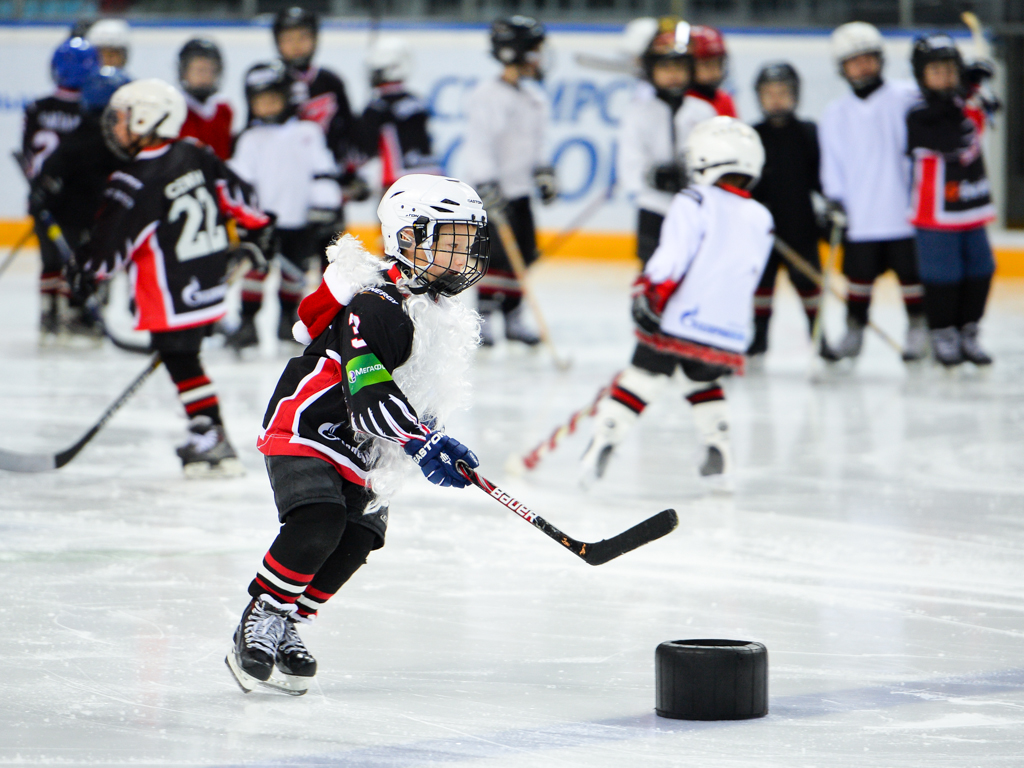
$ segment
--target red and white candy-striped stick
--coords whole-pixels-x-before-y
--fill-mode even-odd
[[[505,468],[508,473],[516,475],[535,469],[545,455],[556,449],[565,438],[575,433],[583,420],[594,415],[601,400],[607,396],[621,374],[621,370],[614,377],[610,383],[601,388],[591,403],[571,414],[568,420],[557,427],[551,435],[526,454],[512,454],[506,462]]]

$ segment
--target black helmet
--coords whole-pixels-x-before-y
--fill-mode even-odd
[[[546,33],[544,25],[531,17],[517,15],[510,18],[496,20],[491,27],[492,55],[500,62],[506,65],[526,63],[528,53],[538,48],[545,41]]]
[[[315,12],[298,6],[294,6],[280,11],[276,16],[273,25],[273,35],[276,42],[281,34],[287,30],[300,28],[308,30],[315,39],[319,32],[319,17]],[[311,55],[298,59],[284,61],[287,65],[303,71],[309,67],[312,57],[312,52]]]
[[[914,76],[922,91],[926,91],[924,84],[924,71],[927,64],[938,61],[955,61],[959,69],[963,69],[963,61],[960,53],[951,37],[945,34],[922,35],[915,40],[912,52],[911,60]]]
[[[251,67],[245,74],[244,82],[246,99],[250,106],[250,123],[256,119],[251,113],[251,103],[253,98],[259,94],[267,92],[276,92],[283,96],[286,106],[280,115],[272,119],[259,119],[263,122],[283,123],[289,118],[294,110],[291,104],[291,90],[292,80],[285,65],[279,60],[266,63],[259,63]]]
[[[204,102],[218,90],[220,85],[220,79],[223,69],[223,61],[221,53],[217,45],[208,39],[200,38],[193,38],[186,42],[179,52],[178,57],[178,67],[179,83],[184,91],[200,102]],[[197,58],[205,58],[215,63],[217,70],[217,81],[213,86],[201,87],[190,86],[184,78],[191,61]]]
[[[755,93],[758,93],[762,85],[775,82],[787,84],[793,93],[794,101],[798,103],[800,96],[800,77],[795,68],[787,62],[774,62],[765,65],[761,68],[755,80]]]

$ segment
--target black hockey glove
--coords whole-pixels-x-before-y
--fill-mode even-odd
[[[823,232],[829,236],[834,226],[842,229],[847,226],[847,216],[844,205],[841,201],[833,199],[826,199],[824,210],[818,222]]]
[[[660,191],[674,194],[686,187],[686,168],[680,163],[668,163],[651,167],[648,172],[648,182],[651,186]]]
[[[354,171],[349,171],[340,176],[339,183],[342,189],[343,199],[344,202],[361,202],[366,200],[371,196],[371,191],[370,187],[366,181]]]
[[[559,192],[557,177],[553,166],[543,166],[535,169],[533,173],[534,181],[539,195],[543,204],[547,205],[552,203],[557,199]]]
[[[319,244],[333,239],[336,234],[344,229],[344,220],[342,209],[310,208],[307,212],[307,222],[311,236],[313,237],[314,243]]]
[[[433,431],[425,439],[414,438],[405,444],[404,450],[421,469],[426,478],[432,483],[445,487],[465,488],[469,483],[456,468],[456,461],[462,460],[472,468],[479,467],[479,461],[473,452],[456,440],[440,432]]]
[[[507,203],[504,197],[498,182],[485,182],[478,185],[476,189],[479,195],[485,210],[503,210]]]
[[[975,87],[979,86],[985,81],[991,79],[994,75],[994,67],[991,61],[984,59],[980,59],[975,61],[965,64],[963,72],[963,80],[965,84]]]
[[[72,303],[77,306],[84,306],[97,290],[97,281],[93,273],[79,265],[77,261],[72,258],[64,267],[64,276],[71,293]]]
[[[275,256],[274,238],[276,227],[276,213],[264,212],[270,219],[268,224],[260,228],[248,230],[238,226],[237,231],[240,242],[249,252],[252,258],[254,267],[265,268],[268,261]]]
[[[664,303],[658,290],[644,275],[640,275],[633,284],[631,313],[634,321],[639,328],[649,333],[659,332]]]
[[[34,218],[39,218],[41,213],[51,208],[55,198],[60,194],[63,184],[61,180],[45,175],[39,175],[31,183],[28,212]]]

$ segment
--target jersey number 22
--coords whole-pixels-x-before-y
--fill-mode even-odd
[[[225,227],[217,223],[218,213],[217,204],[207,189],[201,185],[191,193],[178,197],[171,206],[168,217],[170,222],[175,222],[184,214],[186,218],[176,246],[177,260],[181,262],[203,257],[226,249],[229,244]]]

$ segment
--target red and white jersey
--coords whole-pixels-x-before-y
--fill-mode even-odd
[[[228,164],[240,177],[255,186],[262,209],[277,215],[276,226],[283,229],[296,229],[306,226],[309,208],[336,209],[341,208],[341,190],[336,177],[338,172],[334,157],[328,149],[323,133],[314,122],[293,118],[282,124],[255,124],[242,132],[236,143],[234,154]]]
[[[644,277],[664,295],[671,293],[662,314],[660,329],[663,334],[742,354],[748,346],[752,317],[752,298],[773,246],[774,222],[768,210],[742,189],[699,185],[689,187],[674,197],[661,230],[660,244],[644,269]]]
[[[226,161],[231,155],[233,109],[227,101],[216,97],[211,97],[203,104],[188,94],[183,93],[188,108],[187,115],[178,138],[191,138],[210,148],[219,159]]]
[[[717,88],[712,99],[703,93],[695,89],[691,89],[687,91],[687,96],[705,100],[713,106],[718,115],[738,118],[738,113],[732,96],[721,88]]]
[[[548,118],[548,104],[542,91],[526,81],[514,86],[501,79],[490,79],[480,82],[468,99],[468,118],[462,161],[466,181],[474,186],[490,182],[498,182],[506,199],[515,199],[529,196],[534,188],[533,170],[543,164],[545,129]]]
[[[648,182],[648,173],[654,167],[675,162],[682,162],[686,139],[694,126],[717,115],[713,106],[704,99],[686,97],[674,115],[669,105],[657,96],[650,83],[640,82],[622,121],[618,139],[617,177],[627,195],[642,209],[664,215],[672,204],[673,194],[655,189]]]
[[[916,85],[908,80],[884,83],[864,99],[851,93],[829,104],[819,123],[818,132],[821,151],[821,178],[824,196],[843,202],[848,218],[847,238],[854,242],[903,239],[915,235],[908,216],[911,181],[910,163],[906,154],[907,142],[906,118],[909,109],[921,96]]]

